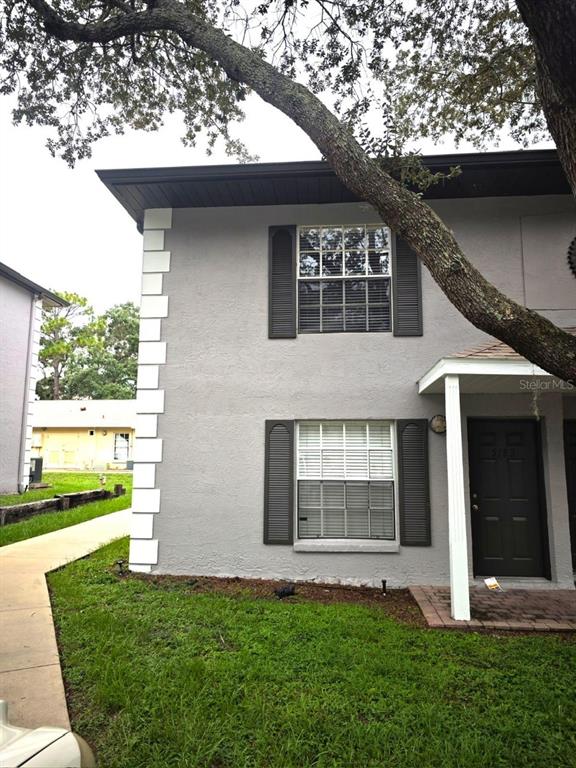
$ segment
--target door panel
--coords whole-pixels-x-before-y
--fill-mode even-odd
[[[511,501],[527,501],[526,494],[526,490],[528,486],[527,479],[524,471],[526,466],[524,461],[520,459],[507,459],[507,470],[509,485],[509,497]]]
[[[500,554],[502,550],[502,538],[501,527],[499,518],[487,516],[484,518],[483,537],[484,554],[486,558],[496,561],[500,558]]]
[[[572,560],[573,567],[576,572],[576,420],[566,420],[565,425],[564,434],[565,440],[564,444],[565,450],[566,475],[569,513],[571,544]]]
[[[468,424],[471,506],[475,574],[486,576],[545,576],[544,535],[545,513],[543,507],[542,483],[537,425],[533,420],[489,420],[471,419]]]
[[[481,479],[480,483],[485,497],[488,498],[497,499],[499,495],[499,488],[498,467],[496,461],[486,457],[484,457],[481,462],[479,468]]]

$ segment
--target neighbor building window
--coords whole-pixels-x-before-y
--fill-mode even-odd
[[[127,461],[129,457],[129,447],[130,437],[128,433],[115,433],[114,438],[114,461]]]
[[[391,423],[387,422],[299,422],[297,433],[298,537],[303,538],[338,538],[395,539],[394,466]]]
[[[359,332],[382,332],[391,330],[391,232],[385,225],[361,225],[357,226],[330,226],[298,227],[298,329],[300,333]]]

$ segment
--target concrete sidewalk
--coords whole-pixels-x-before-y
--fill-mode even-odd
[[[0,548],[0,697],[9,701],[10,721],[16,725],[31,728],[42,726],[70,727],[51,609],[45,574],[69,562],[84,556],[113,540],[129,534],[131,510],[127,509],[4,547]]]

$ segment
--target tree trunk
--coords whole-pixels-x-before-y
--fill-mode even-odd
[[[530,34],[536,53],[538,91],[549,130],[554,139],[561,161],[574,195],[576,196],[576,2],[572,0],[517,0],[517,6]]]
[[[55,362],[53,369],[54,373],[53,374],[52,390],[53,400],[60,400],[60,367],[58,362]]]
[[[568,381],[576,380],[576,339],[543,317],[508,298],[483,277],[465,256],[451,232],[429,206],[395,180],[367,155],[351,133],[307,88],[283,75],[257,53],[238,43],[175,0],[159,0],[145,12],[128,12],[105,21],[88,25],[65,21],[43,0],[29,0],[42,18],[47,32],[59,39],[77,42],[108,42],[133,34],[169,29],[192,47],[203,51],[213,58],[232,79],[245,83],[265,100],[283,112],[308,134],[345,185],[361,199],[371,203],[384,221],[410,244],[453,305],[477,328],[507,343],[523,356],[555,375]]]

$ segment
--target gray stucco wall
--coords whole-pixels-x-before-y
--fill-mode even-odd
[[[0,463],[0,492],[10,493],[17,492],[23,414],[25,396],[31,312],[33,297],[31,293],[0,276]]]
[[[438,359],[477,344],[487,338],[459,315],[423,269],[424,337],[396,338],[390,334],[303,335],[292,341],[267,339],[267,241],[269,225],[373,222],[378,219],[367,204],[184,210],[175,210],[165,246],[172,254],[171,270],[164,278],[164,291],[169,297],[169,317],[163,321],[163,339],[168,341],[166,365],[161,366],[160,385],[166,392],[165,413],[159,416],[158,433],[163,439],[163,462],[157,466],[157,485],[161,488],[162,504],[154,524],[154,538],[159,539],[159,572],[334,580],[374,583],[385,577],[393,585],[448,582],[448,551],[445,438],[430,433],[430,461],[433,547],[401,549],[397,554],[297,553],[290,547],[266,547],[262,542],[264,419],[388,419],[428,417],[444,411],[442,396],[418,396],[416,382]],[[528,297],[565,324],[576,324],[576,300],[555,300],[556,281],[576,284],[565,263],[569,232],[576,219],[570,197],[545,197],[440,201],[434,206],[452,228],[467,253],[489,279],[521,303]],[[531,400],[522,396],[463,397],[463,415],[531,415]],[[550,215],[560,220],[562,250],[525,224],[525,218]],[[552,522],[558,517],[561,529],[568,512],[561,502],[563,467],[550,461],[547,471],[556,494]],[[561,553],[557,580],[566,581],[566,555]],[[555,278],[548,266],[564,257],[564,267]],[[555,452],[559,437],[557,424],[551,428]],[[524,261],[527,250],[531,254],[529,276]]]

